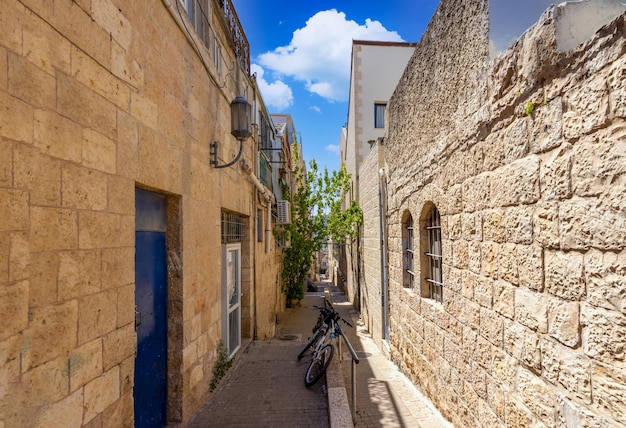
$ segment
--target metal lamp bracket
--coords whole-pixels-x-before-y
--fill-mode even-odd
[[[240,144],[238,153],[232,161],[228,163],[220,165],[218,163],[218,159],[217,155],[218,149],[218,141],[210,143],[210,164],[217,168],[225,168],[230,166],[234,164],[240,157],[242,153],[243,147],[243,141],[239,140]]]

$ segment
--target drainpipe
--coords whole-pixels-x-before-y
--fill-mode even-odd
[[[389,335],[388,308],[388,287],[387,264],[387,247],[386,243],[387,239],[386,234],[386,199],[385,176],[385,171],[383,167],[379,171],[380,178],[379,185],[380,217],[381,243],[381,262],[382,296],[383,314],[384,338],[385,342],[388,342]]]
[[[253,208],[254,228],[255,234],[252,238],[251,241],[253,253],[253,285],[252,283],[253,291],[253,340],[258,340],[258,333],[257,310],[257,262],[256,264],[257,256],[257,244],[256,233],[258,226],[258,222],[256,218],[257,214],[258,206],[259,202],[257,196],[257,190],[253,194]],[[244,162],[243,160],[240,162]],[[255,100],[256,102],[256,95]]]
[[[252,171],[251,167],[244,160],[240,160],[240,164],[242,171],[246,173],[254,185],[264,198],[267,204],[266,236],[265,243],[266,252],[269,252],[270,248],[271,226],[271,212],[272,204],[275,200],[274,196],[270,190],[263,185]],[[256,284],[256,249],[255,251],[254,293],[254,339],[257,340],[257,321]],[[256,197],[255,200],[255,210],[254,214],[256,219]],[[253,247],[256,248],[256,241]]]

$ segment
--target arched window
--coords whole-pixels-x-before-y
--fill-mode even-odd
[[[407,288],[413,288],[415,275],[414,270],[414,229],[412,215],[406,211],[402,225],[402,243],[403,265],[403,286]]]
[[[442,248],[441,221],[439,212],[435,206],[431,204],[429,207],[425,207],[425,215],[421,218],[422,240],[421,238],[422,254],[421,262],[422,278],[422,296],[441,302],[443,301]]]

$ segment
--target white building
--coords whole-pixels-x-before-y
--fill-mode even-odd
[[[340,150],[341,162],[345,163],[347,171],[352,175],[352,188],[347,200],[359,200],[359,168],[370,151],[371,144],[385,135],[385,114],[387,103],[415,49],[416,43],[353,40],[352,50],[348,121],[346,126],[341,130],[340,141]],[[359,263],[351,254],[357,255],[355,245],[348,244],[339,255],[340,270],[346,283],[349,297],[358,307],[363,303],[360,296]]]

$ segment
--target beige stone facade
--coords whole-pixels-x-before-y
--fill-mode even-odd
[[[380,162],[375,148],[361,170],[361,183],[376,187],[380,167],[384,166],[388,196],[390,355],[455,426],[560,427],[617,427],[626,425],[626,372],[624,346],[626,342],[626,107],[626,15],[620,15],[573,49],[559,49],[560,26],[568,15],[568,5],[551,8],[513,46],[492,61],[488,62],[487,1],[444,0],[430,23],[389,104],[389,129],[384,141],[385,163]],[[444,296],[440,303],[423,292],[425,217],[434,205],[441,215]],[[381,265],[378,235],[378,192],[360,189],[365,218],[364,260]],[[366,287],[374,306],[366,314],[373,336],[381,341],[381,272],[375,267],[365,270]],[[403,224],[409,212],[415,221],[415,286],[405,288]]]
[[[219,170],[210,165],[210,142],[219,141],[219,161],[223,164],[234,157],[239,143],[230,134],[230,101],[243,94],[251,101],[260,96],[235,58],[234,46],[222,5],[230,2],[207,1],[209,50],[203,43],[177,0],[149,2],[118,0],[6,0],[0,12],[0,270],[0,427],[33,426],[133,426],[133,384],[137,341],[135,330],[135,188],[149,189],[167,196],[168,319],[167,422],[185,422],[207,398],[223,322],[221,273],[222,269],[221,213],[225,211],[242,217],[245,227],[242,249],[242,337],[272,335],[278,297],[278,267],[280,260],[273,239],[269,246],[256,239],[256,211],[268,206],[239,164]],[[256,143],[251,139],[244,142],[242,159],[256,172]]]

